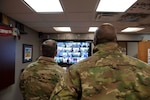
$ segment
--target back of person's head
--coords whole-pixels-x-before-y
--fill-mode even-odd
[[[44,41],[42,44],[42,55],[46,57],[50,57],[54,58],[57,52],[57,44],[55,40],[52,40],[51,39]]]
[[[112,42],[116,42],[117,38],[116,36],[116,32],[115,28],[112,24],[108,23],[103,23],[96,31],[94,35],[94,40],[93,41],[94,45],[101,44],[99,43]]]

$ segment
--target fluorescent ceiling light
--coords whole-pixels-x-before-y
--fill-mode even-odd
[[[145,28],[133,27],[129,27],[125,29],[120,32],[135,32],[143,30]]]
[[[124,12],[138,0],[100,0],[100,1],[96,10],[98,12]]]
[[[97,27],[90,27],[88,31],[90,32],[94,32],[99,28]]]
[[[69,27],[53,27],[56,31],[67,32],[71,32],[71,28]]]
[[[60,0],[24,0],[29,6],[37,12],[63,12],[62,6],[61,5],[59,1]]]

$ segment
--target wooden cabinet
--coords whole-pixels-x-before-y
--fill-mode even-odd
[[[148,49],[150,49],[150,41],[141,41],[143,42],[139,42],[138,45],[138,59],[139,59],[147,63],[148,63]]]

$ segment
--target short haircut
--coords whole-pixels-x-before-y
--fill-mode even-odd
[[[56,55],[57,51],[57,42],[54,40],[49,39],[49,40],[44,41],[42,45],[42,55],[46,57],[54,57]]]
[[[115,28],[112,24],[108,23],[103,23],[96,31],[94,35],[94,41],[93,39],[94,45],[96,45],[102,43],[109,42],[113,42],[117,41],[116,32]]]

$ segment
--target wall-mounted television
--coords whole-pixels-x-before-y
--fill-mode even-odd
[[[76,63],[84,59],[89,57],[90,55],[91,57],[92,41],[90,40],[56,40],[57,42],[57,54],[54,59],[55,59],[55,60],[59,65],[64,66],[71,65]]]

